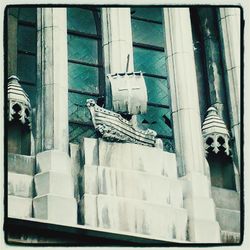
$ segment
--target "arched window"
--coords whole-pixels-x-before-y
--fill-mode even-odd
[[[102,59],[101,30],[100,10],[97,8],[67,8],[67,15],[68,37],[68,81],[69,91],[68,95],[69,109],[69,141],[75,143],[79,143],[79,140],[83,137],[96,137],[96,133],[91,122],[91,117],[87,108],[86,107],[86,100],[91,98],[96,100],[103,95],[104,76]]]
[[[133,42],[134,58],[135,71],[142,71],[144,74],[148,95],[148,110],[146,114],[139,116],[139,124],[144,128],[149,128],[154,130],[158,133],[158,138],[162,138],[164,145],[164,149],[168,151],[174,151],[173,135],[172,126],[170,92],[167,77],[167,73],[164,48],[164,39],[162,19],[162,8],[150,8],[147,7],[143,8],[131,8]]]

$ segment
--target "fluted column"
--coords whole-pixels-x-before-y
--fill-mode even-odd
[[[67,33],[66,12],[66,8],[41,8],[37,10],[38,22],[38,52],[37,56],[38,64],[37,72],[38,92],[37,130],[37,153],[46,150],[56,149],[68,153],[68,75],[67,52]]]
[[[240,87],[240,60],[241,54],[240,31],[240,8],[220,8],[220,18],[221,36],[224,50],[225,66],[224,70],[227,76],[226,86],[227,88],[227,97],[229,106],[231,113],[230,117],[231,129],[234,139],[234,148],[236,163],[239,171],[240,169],[240,144],[241,146],[240,137]]]
[[[131,29],[131,25],[130,8],[102,8],[102,22],[103,38],[103,42],[104,60],[105,74],[112,73],[130,71],[134,71],[133,58],[132,33]],[[111,105],[110,94],[110,85],[108,81],[106,83],[106,107]]]
[[[38,100],[37,123],[37,137],[36,174],[34,179],[37,196],[33,199],[34,217],[37,218],[64,224],[77,224],[77,205],[74,196],[74,186],[71,168],[72,163],[68,154],[68,72],[67,63],[67,21],[66,8],[38,8],[37,14],[38,36],[38,73],[37,77],[38,85]]]
[[[206,169],[204,151],[202,138],[200,116],[197,85],[191,28],[190,13],[188,8],[164,8],[164,22],[166,46],[166,57],[168,68],[168,74],[170,87],[172,111],[174,128],[174,134],[178,168],[179,175],[182,175],[184,198],[184,206],[187,210],[188,214],[188,228],[189,240],[195,242],[220,242],[220,229],[215,217],[215,206],[210,193],[210,185],[206,173]]]

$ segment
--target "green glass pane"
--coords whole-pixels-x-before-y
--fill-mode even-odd
[[[148,98],[148,102],[150,102],[158,104],[166,105],[170,106],[170,91],[167,80],[165,79],[161,79],[152,77],[148,77],[144,76],[145,81],[146,83]]]
[[[69,89],[73,89],[80,90],[92,93],[99,93],[98,82],[99,84],[99,69],[96,67],[87,66],[79,64],[72,63],[68,63],[68,75]]]
[[[18,26],[17,44],[19,50],[22,50],[30,52],[36,53],[37,42],[36,39],[36,30],[35,28],[21,25]]]
[[[133,37],[133,41],[139,43],[148,44],[162,47],[164,46],[163,33],[163,29],[161,24],[157,24],[143,21],[139,20],[132,19],[132,27]]]
[[[84,137],[91,138],[97,138],[97,135],[95,129],[90,127],[78,125],[79,124],[69,123],[69,140],[71,143],[75,143],[77,144],[81,143],[81,142]]]
[[[26,84],[22,84],[22,87],[27,94],[30,100],[32,108],[36,107],[37,98],[36,95],[36,86],[31,86]]]
[[[22,8],[19,8],[19,15],[18,19],[24,21],[28,21],[34,23],[36,23],[36,18],[37,20],[36,14],[37,16],[37,9],[35,8],[26,7]]]
[[[149,128],[155,130],[159,135],[168,136],[172,136],[172,128],[169,126],[172,126],[171,117],[171,113],[170,109],[157,107],[149,106],[148,105],[147,113],[142,115],[138,115],[138,122],[143,129],[145,129]]]
[[[131,14],[132,18],[135,17],[144,18],[150,20],[161,22],[162,22],[162,10],[161,8],[145,7],[139,8],[132,8],[131,10]]]
[[[68,58],[85,62],[96,64],[98,64],[98,41],[93,39],[84,38],[72,35],[68,35]]]
[[[67,13],[67,23],[68,29],[86,33],[93,34],[97,34],[96,25],[94,16],[93,11],[79,8],[68,8]]]
[[[92,123],[91,118],[90,112],[86,106],[86,100],[89,99],[95,99],[96,101],[96,98],[92,96],[88,96],[86,95],[69,92],[68,97],[69,118],[69,120],[85,123]]]
[[[165,57],[165,53],[163,52],[157,51],[141,48],[133,47],[134,52],[134,56],[135,70],[137,71],[141,71],[145,73],[149,73],[158,75],[165,76],[167,75],[166,68]]]
[[[36,57],[31,55],[19,54],[18,53],[17,60],[17,74],[21,81],[25,81],[33,83],[37,82],[36,81]]]

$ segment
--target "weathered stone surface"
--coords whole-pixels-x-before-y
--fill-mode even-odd
[[[81,223],[85,225],[96,227],[98,226],[97,206],[97,195],[88,194],[84,194],[81,199],[79,203],[79,207],[80,213]]]
[[[37,195],[39,196],[47,194],[59,195],[66,197],[74,197],[74,190],[73,179],[71,175],[69,174],[62,173],[53,171],[46,171],[48,172],[43,172],[36,175],[35,175],[34,179],[36,191]]]
[[[192,196],[193,197],[197,196],[198,197],[205,197],[209,198],[210,196],[210,191],[208,178],[206,176],[199,173],[191,173],[193,174],[189,174],[181,178],[182,183],[182,187],[183,193],[184,198]]]
[[[59,196],[51,194],[46,194],[48,195],[38,196],[33,199],[34,217],[39,219],[43,219],[61,224],[69,224],[67,225],[76,224],[77,222],[77,207],[76,200],[73,198],[63,196]]]
[[[205,197],[206,198],[200,197],[196,197],[194,198],[188,198],[184,199],[184,207],[189,211],[189,218],[192,218],[204,220],[208,220],[215,221],[216,216],[215,213],[215,205],[213,200]]]
[[[83,169],[81,170],[80,175],[80,180],[79,184],[81,188],[81,195],[83,195],[83,193],[88,194],[98,194],[98,186],[97,169],[100,167],[96,166],[91,166],[85,165]]]
[[[162,151],[161,149],[134,144],[126,143],[111,143],[100,140],[99,145],[99,165],[104,166],[125,169],[137,170],[154,174],[163,175],[173,177],[177,177],[177,169],[175,157],[175,154],[170,153]]]
[[[126,169],[97,166],[98,176],[98,192],[102,194],[115,195],[117,196],[131,198],[141,200],[145,200],[156,203],[161,204],[170,204],[176,207],[182,207],[183,203],[182,190],[181,183],[176,179],[163,176],[154,175],[152,174],[139,171]],[[85,187],[87,182],[89,182],[89,178],[85,178]],[[94,183],[94,181],[90,179],[91,183]]]
[[[55,171],[60,173],[71,174],[71,161],[68,155],[68,154],[58,150],[48,150],[37,154],[36,159],[36,171],[37,173],[51,171]]]
[[[99,165],[99,154],[98,141],[97,139],[89,138],[83,138],[80,148],[81,150],[82,163],[86,165]]]
[[[239,243],[240,241],[240,233],[233,232],[227,231],[223,231],[222,229],[221,234],[221,242],[224,243]]]
[[[80,200],[79,191],[79,183],[78,183],[80,168],[80,148],[78,144],[76,144],[70,143],[70,156],[72,164],[71,165],[71,172],[73,177],[74,187],[74,196],[77,200],[78,201]]]
[[[33,156],[29,156],[16,154],[8,153],[8,172],[12,172],[20,174],[31,175],[33,176],[35,171],[35,157]]]
[[[8,172],[8,195],[12,195],[21,197],[32,198],[33,196],[33,176],[22,174],[20,174]]]
[[[24,218],[28,218],[32,217],[32,198],[27,198],[14,196],[12,195],[8,195],[8,216],[11,217]]]
[[[186,231],[187,215],[185,209],[180,209],[165,205],[166,206],[136,200],[105,195],[98,195],[97,200],[99,227],[122,231],[126,231],[159,237],[163,237],[166,239],[171,239],[175,238],[181,240],[186,240]]]
[[[216,218],[222,230],[226,231],[235,232],[240,232],[240,211],[232,210],[228,209],[216,208]]]
[[[240,198],[239,193],[233,190],[231,190],[215,187],[211,187],[212,192],[212,196],[216,205],[217,208],[224,208],[234,210],[240,210]]]
[[[220,227],[218,223],[219,222],[209,220],[189,219],[188,228],[189,239],[192,241],[194,241],[191,239],[195,239],[195,243],[219,243],[221,242],[220,235]]]

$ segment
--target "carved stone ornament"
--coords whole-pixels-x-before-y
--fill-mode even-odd
[[[8,118],[10,122],[16,118],[23,124],[31,127],[31,106],[30,101],[27,95],[20,85],[18,77],[11,75],[8,79],[8,90],[7,94],[8,98]]]
[[[204,145],[206,154],[210,153],[208,152],[213,152],[217,154],[219,152],[223,152],[227,155],[230,155],[229,138],[229,133],[227,128],[223,120],[219,117],[217,109],[214,107],[210,107],[207,111],[207,115],[203,123],[202,128],[202,132],[204,141]]]
[[[143,145],[148,146],[156,146],[156,141],[155,136],[156,138],[157,133],[153,130],[148,129],[144,131],[134,127],[132,123],[123,118],[120,114],[108,110],[97,105],[93,99],[87,99],[87,106],[90,112],[92,117],[92,121],[95,128],[101,134],[103,138],[109,141],[124,142],[134,143]]]
[[[111,84],[113,108],[115,112],[122,113],[132,114],[133,115],[145,113],[147,112],[147,100],[148,102],[147,91],[145,81],[142,72],[123,72],[125,73],[108,74],[107,76]]]

